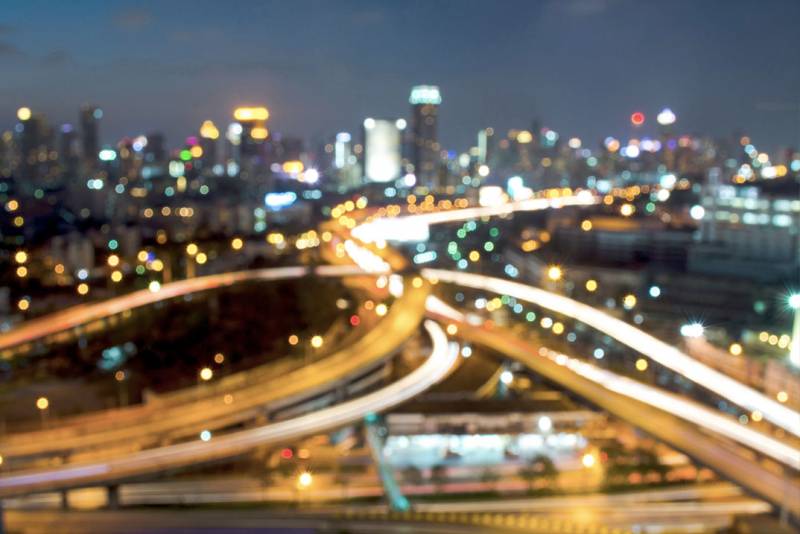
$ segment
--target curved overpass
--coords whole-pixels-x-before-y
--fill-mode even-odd
[[[165,438],[174,439],[197,434],[201,429],[213,430],[252,419],[277,403],[307,398],[342,383],[349,377],[362,373],[380,363],[396,351],[414,332],[422,320],[425,301],[430,291],[426,284],[416,288],[410,283],[402,295],[394,302],[386,316],[372,329],[349,345],[315,363],[288,371],[277,380],[263,381],[248,381],[238,388],[227,391],[211,391],[207,397],[198,398],[168,406],[154,406],[148,409],[134,409],[131,417],[124,417],[117,422],[104,417],[51,430],[9,435],[0,444],[0,451],[7,460],[16,457],[50,454],[67,454],[117,445],[116,453],[157,445]],[[193,291],[255,279],[262,280],[301,276],[308,271],[304,268],[284,269],[216,275],[211,279],[192,284],[179,284],[177,289],[167,285],[165,291],[145,296],[148,303]],[[123,297],[110,304],[100,302],[96,307],[101,313],[107,313],[130,301]],[[224,394],[234,394],[230,402],[226,402]],[[141,296],[130,296],[136,301]]]
[[[134,478],[192,465],[232,458],[260,446],[281,444],[305,436],[334,429],[357,421],[370,413],[383,411],[413,397],[445,377],[457,362],[457,351],[451,350],[445,333],[434,321],[426,321],[424,326],[431,338],[433,349],[431,354],[422,365],[401,379],[373,393],[312,413],[291,419],[214,437],[209,442],[195,441],[139,452],[105,461],[70,464],[54,469],[14,474],[0,479],[0,497],[102,484],[114,484]]]

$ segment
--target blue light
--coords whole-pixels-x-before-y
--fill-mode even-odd
[[[291,192],[276,192],[265,194],[265,204],[271,211],[277,211],[292,205],[297,199],[296,193],[289,191]]]

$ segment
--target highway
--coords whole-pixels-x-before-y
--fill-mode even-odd
[[[765,467],[738,447],[733,447],[701,430],[703,426],[682,419],[668,412],[627,396],[615,392],[575,372],[568,366],[559,364],[549,358],[538,355],[538,347],[517,338],[506,329],[484,326],[476,326],[466,321],[458,323],[458,332],[464,339],[490,348],[522,363],[538,374],[577,394],[607,412],[626,421],[680,451],[758,496],[778,507],[784,506],[796,518],[800,518],[800,487],[796,482]]]
[[[9,349],[56,334],[127,311],[173,298],[203,291],[222,288],[249,281],[273,281],[299,278],[312,274],[323,277],[335,277],[359,274],[363,274],[359,269],[345,266],[321,266],[314,269],[303,266],[286,267],[241,271],[206,276],[177,281],[162,285],[159,290],[155,292],[145,289],[102,301],[76,306],[25,322],[6,332],[0,333],[0,354],[7,358],[10,353]]]
[[[609,336],[678,374],[748,410],[761,412],[765,419],[795,435],[800,437],[800,414],[757,391],[701,363],[690,356],[634,326],[602,311],[559,294],[536,287],[498,278],[462,272],[434,269],[422,269],[422,275],[428,278],[503,295],[508,295],[582,322]]]
[[[30,472],[15,473],[0,479],[0,497],[102,484],[110,485],[134,478],[192,465],[232,458],[260,446],[283,444],[301,437],[334,429],[357,421],[369,413],[380,412],[411,398],[447,376],[457,362],[457,351],[452,349],[443,330],[434,321],[426,321],[424,325],[431,339],[432,352],[422,365],[401,379],[373,393],[299,417],[214,437],[206,442],[198,440],[134,453],[105,461],[65,465],[57,468]]]
[[[86,424],[68,425],[54,429],[6,436],[0,444],[0,451],[7,463],[15,457],[55,454],[67,455],[82,451],[96,456],[98,447],[111,447],[114,455],[159,445],[166,438],[173,440],[183,437],[198,435],[201,430],[213,430],[251,419],[264,413],[264,409],[279,401],[298,400],[328,390],[352,376],[377,364],[390,356],[415,332],[423,317],[425,301],[429,291],[427,285],[416,288],[407,283],[403,295],[394,302],[380,322],[351,344],[318,361],[283,374],[279,380],[251,381],[244,382],[244,386],[224,392],[212,390],[212,395],[200,398],[189,397],[185,402],[136,411],[133,418],[122,418],[115,424],[103,416]]]

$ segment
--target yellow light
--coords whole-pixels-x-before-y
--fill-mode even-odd
[[[470,252],[468,256],[470,261],[474,262],[478,262],[480,259],[480,253],[476,250],[474,250]]]
[[[215,363],[220,364],[224,363],[225,357],[223,353],[216,353],[214,357],[214,359]]]
[[[324,342],[322,336],[316,335],[312,337],[310,342],[312,347],[316,349],[322,347],[322,346]]]
[[[624,297],[623,302],[623,307],[628,310],[634,308],[637,302],[635,295],[631,294],[629,294]]]
[[[137,255],[137,257],[138,261],[143,262],[147,261],[148,257],[148,252],[145,250],[140,250]]]
[[[109,256],[107,260],[107,264],[112,267],[116,267],[120,262],[120,258],[116,255],[113,254]]]
[[[591,221],[589,220],[583,220],[581,224],[581,229],[584,231],[589,231],[592,229],[593,225]]]
[[[635,364],[636,368],[636,369],[642,372],[644,372],[648,367],[648,361],[642,358],[638,358]]]
[[[17,305],[19,310],[24,311],[28,310],[30,305],[30,301],[26,298],[23,298],[19,300]]]
[[[762,331],[759,335],[759,340],[762,342],[767,342],[769,338],[769,333],[765,331]]]
[[[789,397],[788,396],[787,392],[783,391],[779,391],[776,395],[776,399],[781,403],[785,403],[787,402]]]
[[[594,455],[590,453],[585,453],[582,457],[581,461],[583,466],[587,468],[589,468],[593,467],[596,463],[596,459]]]
[[[206,263],[208,258],[206,254],[202,252],[201,252],[197,254],[195,258],[197,263],[202,265]]]
[[[313,478],[310,472],[305,471],[298,476],[298,486],[301,488],[307,488],[311,486],[313,482]]]
[[[453,324],[449,324],[446,328],[447,333],[452,336],[456,335],[458,331],[458,329],[457,325]]]
[[[27,107],[20,107],[17,111],[17,118],[21,121],[26,121],[30,119],[32,114],[31,109]]]
[[[77,287],[77,291],[80,295],[84,295],[88,294],[89,290],[89,288],[88,284],[84,283],[80,283]]]
[[[290,345],[294,346],[298,344],[299,340],[298,336],[293,334],[289,336],[288,341]]]
[[[161,288],[161,284],[159,282],[154,280],[149,283],[148,286],[149,291],[153,292],[154,293],[158,292]]]
[[[206,381],[210,380],[213,376],[213,371],[210,367],[205,367],[200,370],[199,375],[200,379],[204,381]]]
[[[15,261],[20,264],[22,264],[26,262],[28,258],[27,253],[23,251],[19,251],[15,253]]]
[[[197,245],[193,243],[189,243],[186,247],[186,253],[191,256],[193,256],[197,254],[199,249]],[[142,260],[140,257],[140,262],[145,260]],[[146,259],[146,255],[145,253],[145,257]]]
[[[239,107],[234,110],[234,118],[239,121],[255,121],[253,120],[263,121],[268,119],[269,113],[266,107]]]
[[[564,325],[560,322],[555,322],[552,327],[552,330],[554,334],[559,335],[563,333],[564,329]]]
[[[225,394],[223,398],[223,402],[228,405],[232,404],[233,400],[234,400],[233,395],[229,394]]]
[[[65,267],[63,264],[59,263],[54,266],[54,272],[57,274],[63,274],[65,271]]]
[[[116,270],[112,272],[110,277],[113,282],[117,283],[121,281],[123,277],[122,273],[118,270]]]
[[[19,206],[19,202],[16,200],[11,199],[13,200],[9,200],[6,204],[6,210],[10,212],[16,211],[17,210]]]
[[[777,335],[773,334],[771,335],[770,335],[768,339],[768,343],[771,345],[777,345],[779,339]]]
[[[757,422],[761,421],[763,418],[763,414],[759,411],[756,410],[751,413],[751,417],[750,417],[752,421]]]
[[[190,148],[190,153],[193,158],[198,159],[196,158],[201,158],[203,154],[203,150],[200,146],[196,145]]]
[[[16,273],[18,277],[22,278],[26,277],[28,273],[28,269],[24,266],[20,266],[16,269]]]
[[[250,134],[253,139],[262,140],[267,138],[269,133],[267,128],[261,127],[255,127],[251,129]]]
[[[517,134],[516,139],[517,143],[526,144],[532,142],[533,138],[532,133],[526,130],[522,130]]]
[[[596,291],[598,287],[598,283],[595,280],[591,279],[587,280],[585,284],[585,289],[586,287],[587,291],[592,292]]]
[[[241,250],[243,247],[244,243],[242,239],[237,237],[237,238],[232,239],[231,244],[232,249],[237,250]]]
[[[217,139],[219,136],[219,132],[214,123],[210,120],[207,120],[202,123],[200,130],[200,136],[209,139]]]
[[[737,343],[732,343],[729,348],[729,352],[733,355],[738,356],[742,354],[743,350],[741,344]]]
[[[521,248],[524,252],[531,252],[538,249],[539,245],[538,241],[530,239],[522,243]]]
[[[783,334],[785,335],[781,335],[778,341],[778,346],[783,349],[787,348],[791,342],[791,337],[787,335]]]
[[[421,277],[414,277],[412,281],[412,285],[413,287],[418,289],[422,287],[423,283],[423,281]]]
[[[283,172],[287,174],[294,175],[301,173],[304,169],[304,166],[302,162],[298,160],[291,160],[283,163],[282,168]]]
[[[626,204],[628,203],[624,204],[620,207],[620,214],[626,217],[632,216],[635,211],[635,207],[631,204]]]
[[[552,281],[556,281],[560,280],[563,276],[563,271],[558,265],[553,265],[548,268],[547,273],[547,277]]]
[[[382,304],[378,304],[375,308],[375,311],[376,315],[381,316],[385,316],[388,310],[388,308],[386,304],[380,303]]]
[[[115,378],[118,382],[122,382],[125,378],[126,376],[125,371],[121,370],[119,370],[115,372]]]
[[[24,218],[21,216],[16,216],[13,220],[13,222],[14,226],[19,227],[21,227],[24,223]]]
[[[163,262],[159,259],[155,259],[151,264],[151,267],[153,271],[159,272],[163,270],[164,266]]]

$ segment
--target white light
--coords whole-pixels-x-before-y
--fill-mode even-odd
[[[789,307],[795,310],[796,310],[800,309],[800,293],[795,293],[791,295],[790,295],[787,300]]]
[[[512,383],[514,377],[512,372],[508,370],[504,370],[501,374],[500,376],[500,380],[503,384],[508,385]]]
[[[104,149],[99,152],[98,156],[101,161],[113,161],[116,159],[117,155],[115,151],[111,149]]]
[[[604,349],[600,348],[596,348],[593,352],[593,355],[595,359],[603,359],[605,354]]]
[[[149,283],[148,288],[151,292],[155,293],[159,291],[161,287],[161,284],[157,281],[154,280]]]
[[[375,124],[375,120],[372,118],[368,118],[366,119],[365,119],[363,124],[366,129],[370,129],[374,128]]]
[[[704,332],[704,327],[701,323],[694,322],[692,323],[681,325],[680,332],[684,337],[694,338],[698,338],[703,336]]]
[[[307,183],[314,184],[319,180],[319,172],[313,168],[308,168],[303,174],[303,181]]]
[[[404,130],[406,128],[407,124],[406,120],[404,119],[398,119],[395,123],[396,127],[400,130]]]
[[[650,287],[649,291],[649,295],[653,298],[658,298],[661,294],[661,290],[657,285],[656,287],[655,285]]]
[[[676,115],[668,108],[664,108],[656,117],[657,122],[662,125],[668,125],[673,124],[676,120]]]
[[[538,419],[537,425],[538,429],[542,432],[548,432],[552,430],[553,424],[551,418],[547,416],[543,416]]]
[[[490,171],[489,167],[487,165],[483,164],[484,165],[480,165],[478,169],[478,173],[481,177],[485,177],[489,175]]]
[[[464,359],[471,357],[472,353],[472,350],[470,346],[463,346],[461,350],[461,354]]]
[[[698,220],[702,220],[705,214],[705,210],[701,205],[695,205],[690,208],[690,215],[693,219]]]
[[[209,430],[204,430],[200,432],[200,436],[199,436],[202,441],[207,442],[211,440],[212,434]]]
[[[414,174],[408,173],[403,178],[403,182],[406,187],[413,187],[416,183],[416,177]]]

